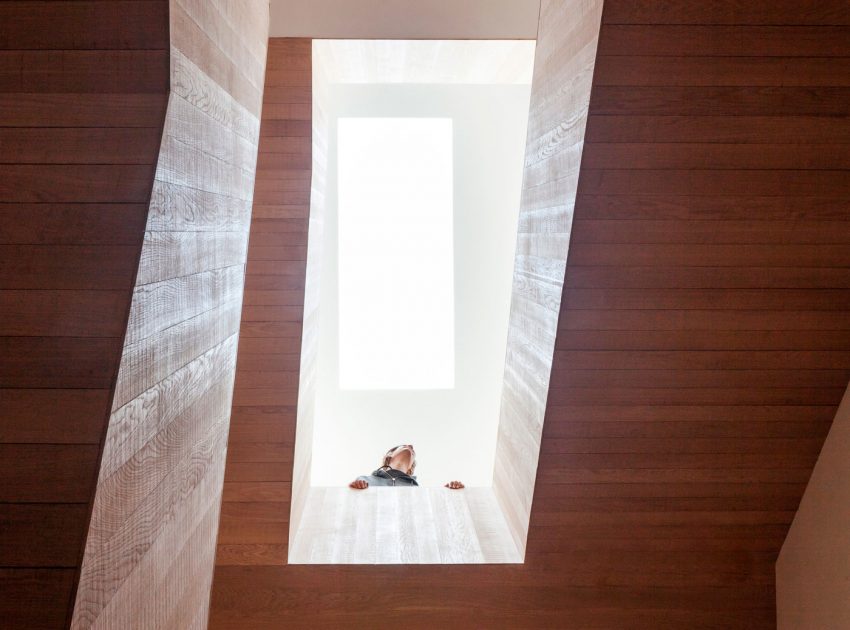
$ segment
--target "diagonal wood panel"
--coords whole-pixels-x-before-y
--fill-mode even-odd
[[[603,2],[549,3],[541,5],[539,37],[530,105],[523,185],[517,229],[517,240],[512,283],[511,303],[493,479],[493,488],[507,520],[517,548],[525,552],[547,400],[567,254],[571,246],[571,233],[600,25]]]
[[[206,626],[222,488],[254,178],[268,25],[268,5],[260,0],[235,3],[222,0],[171,0],[167,6],[170,23],[171,89],[121,359],[102,456],[71,628],[201,628]]]

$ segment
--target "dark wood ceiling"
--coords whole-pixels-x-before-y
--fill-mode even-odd
[[[773,627],[774,563],[850,374],[850,272],[847,253],[850,242],[850,129],[846,115],[850,90],[848,13],[835,4],[611,2],[604,9],[529,539],[527,562],[548,564],[563,557],[580,559],[581,570],[604,584],[628,583],[688,589],[696,600],[671,605],[651,595],[642,607],[699,611],[714,595],[726,591],[729,603],[696,616],[712,627]],[[725,617],[738,607],[737,621]]]
[[[11,628],[62,628],[72,603],[72,593],[81,558],[98,469],[100,446],[105,432],[143,234],[167,102],[168,82],[168,2],[157,0],[146,2],[0,2],[0,626]]]

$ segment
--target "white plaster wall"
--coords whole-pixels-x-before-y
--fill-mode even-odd
[[[779,630],[818,630],[850,628],[850,388],[847,389],[782,549],[776,567],[777,589],[777,619]]]
[[[506,343],[530,87],[526,85],[334,85],[329,102],[330,129],[326,219],[322,261],[320,339],[312,475],[312,486],[338,486],[376,468],[385,449],[400,443],[414,443],[419,457],[417,472],[422,485],[438,485],[457,478],[472,486],[491,486]],[[455,282],[455,389],[430,391],[340,391],[338,375],[336,176],[336,118],[340,116],[437,116],[454,118],[455,166],[454,230]]]
[[[536,39],[540,0],[271,0],[271,37],[303,37],[339,39]]]

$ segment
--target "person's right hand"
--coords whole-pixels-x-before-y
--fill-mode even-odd
[[[350,483],[349,487],[354,489],[358,489],[362,490],[367,488],[369,484],[366,480],[358,479]]]

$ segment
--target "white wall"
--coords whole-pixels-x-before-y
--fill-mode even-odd
[[[779,630],[812,630],[850,628],[850,387],[841,403],[779,557],[776,567],[777,589],[777,619]]]
[[[271,0],[271,37],[285,37],[389,39],[536,39],[540,0]]]
[[[375,468],[386,448],[402,443],[414,443],[419,457],[417,472],[422,485],[436,485],[457,478],[472,486],[491,486],[504,361],[530,88],[526,85],[334,85],[329,100],[330,133],[326,223],[322,265],[320,339],[312,477],[312,486],[340,485]],[[455,147],[454,247],[455,265],[455,332],[456,344],[455,389],[436,391],[339,391],[338,369],[336,182],[336,118],[342,116],[452,117],[454,121]]]

